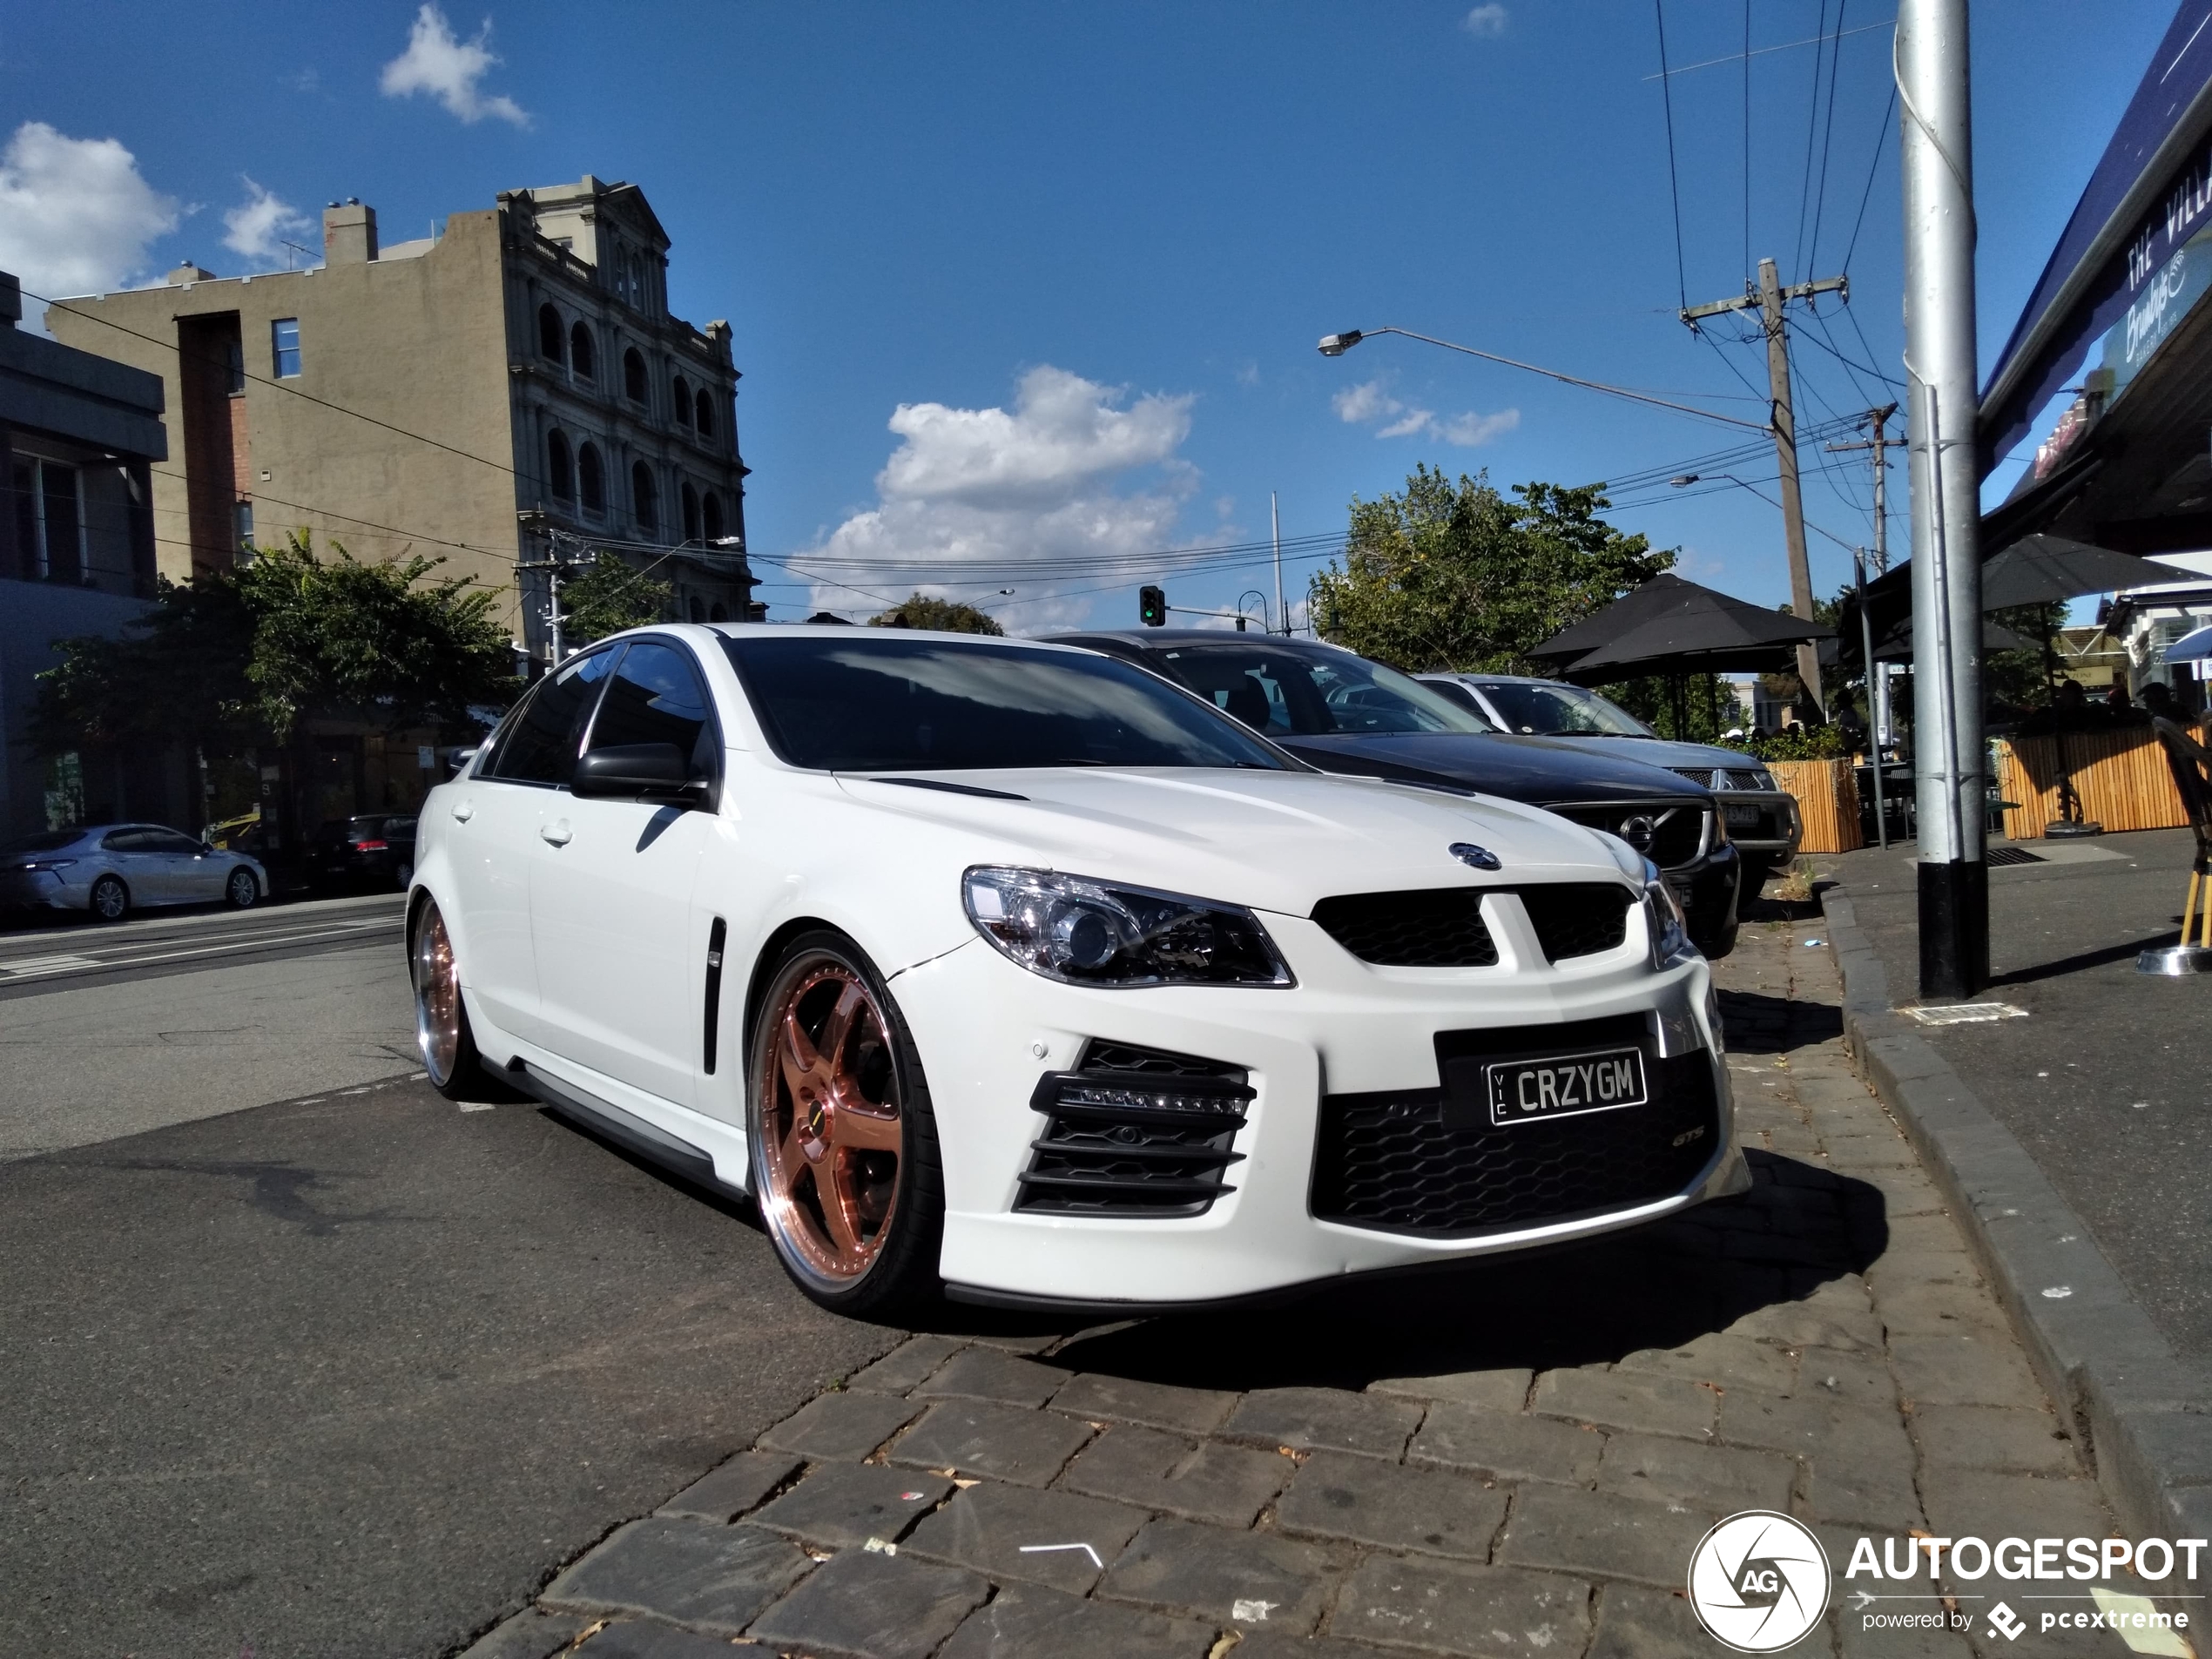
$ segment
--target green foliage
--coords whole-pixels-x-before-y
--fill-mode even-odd
[[[1991,621],[2033,643],[2031,649],[1991,651],[1983,659],[1984,701],[1992,707],[2040,708],[2048,705],[2054,696],[2044,646],[2045,641],[2065,626],[2069,604],[2064,602],[2009,608],[1991,613]]]
[[[1767,760],[1805,760],[1844,758],[1851,748],[1840,727],[1833,725],[1813,726],[1801,725],[1787,727],[1770,736],[1752,739],[1723,739],[1724,746],[1738,749],[1758,759]]]
[[[617,632],[659,622],[673,614],[674,595],[672,585],[632,569],[615,556],[601,553],[590,566],[561,583],[561,606],[564,617],[564,645],[573,650]]]
[[[1496,672],[1541,672],[1527,656],[1527,650],[1674,564],[1672,551],[1653,551],[1642,535],[1624,536],[1597,516],[1609,504],[1598,486],[1572,489],[1539,482],[1514,486],[1509,501],[1480,476],[1452,481],[1423,465],[1409,476],[1405,491],[1369,502],[1354,499],[1344,561],[1313,577],[1308,599],[1322,635],[1359,653],[1412,671],[1443,669]]]
[[[999,636],[1005,632],[1001,624],[985,612],[971,605],[915,593],[896,605],[870,618],[870,626],[929,630]]]
[[[318,559],[306,534],[297,532],[282,545],[260,549],[233,571],[160,586],[155,604],[124,638],[85,637],[57,642],[63,661],[42,675],[33,740],[50,754],[89,743],[192,743],[223,752],[257,743],[287,743],[307,718],[350,718],[393,732],[425,725],[470,730],[472,705],[502,705],[515,691],[506,632],[490,613],[496,597],[463,579],[427,580],[441,561],[418,557],[363,565],[334,543],[332,558]]]
[[[1687,676],[1683,689],[1685,718],[1677,721],[1673,681],[1664,678],[1647,678],[1595,689],[1603,696],[1653,727],[1662,738],[1686,742],[1713,743],[1719,740],[1721,733],[1741,723],[1741,710],[1730,681],[1716,674]]]

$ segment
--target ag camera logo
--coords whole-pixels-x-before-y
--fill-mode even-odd
[[[1708,1532],[1694,1551],[1689,1574],[1688,1597],[1702,1625],[1716,1641],[1742,1653],[1776,1653],[1800,1641],[1823,1618],[1831,1592],[1831,1570],[1824,1550],[1814,1533],[1790,1516],[1769,1511],[1747,1511],[1727,1518]]]

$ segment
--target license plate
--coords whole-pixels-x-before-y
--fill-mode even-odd
[[[1756,827],[1762,820],[1762,809],[1755,805],[1743,805],[1730,804],[1725,808],[1726,821],[1730,827]]]
[[[1634,1107],[1648,1100],[1642,1049],[1628,1048],[1561,1056],[1488,1062],[1484,1068],[1489,1122],[1495,1126]]]

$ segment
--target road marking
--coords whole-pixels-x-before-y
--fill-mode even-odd
[[[1103,1570],[1103,1561],[1095,1548],[1087,1542],[1026,1546],[1020,1547],[1020,1553],[1047,1553],[1079,1550],[1087,1554],[1096,1567]]]
[[[81,955],[55,955],[24,959],[11,962],[0,963],[0,971],[11,976],[63,971],[101,965],[99,959]]]
[[[33,959],[32,964],[0,965],[10,981],[123,968],[212,954],[233,954],[288,944],[357,936],[375,924],[356,923],[334,928],[257,935],[251,939],[181,950],[94,958],[61,958]]]

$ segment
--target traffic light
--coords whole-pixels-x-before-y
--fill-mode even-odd
[[[1156,585],[1145,585],[1140,589],[1140,618],[1143,625],[1153,627],[1163,626],[1167,619],[1167,602],[1163,589]]]

